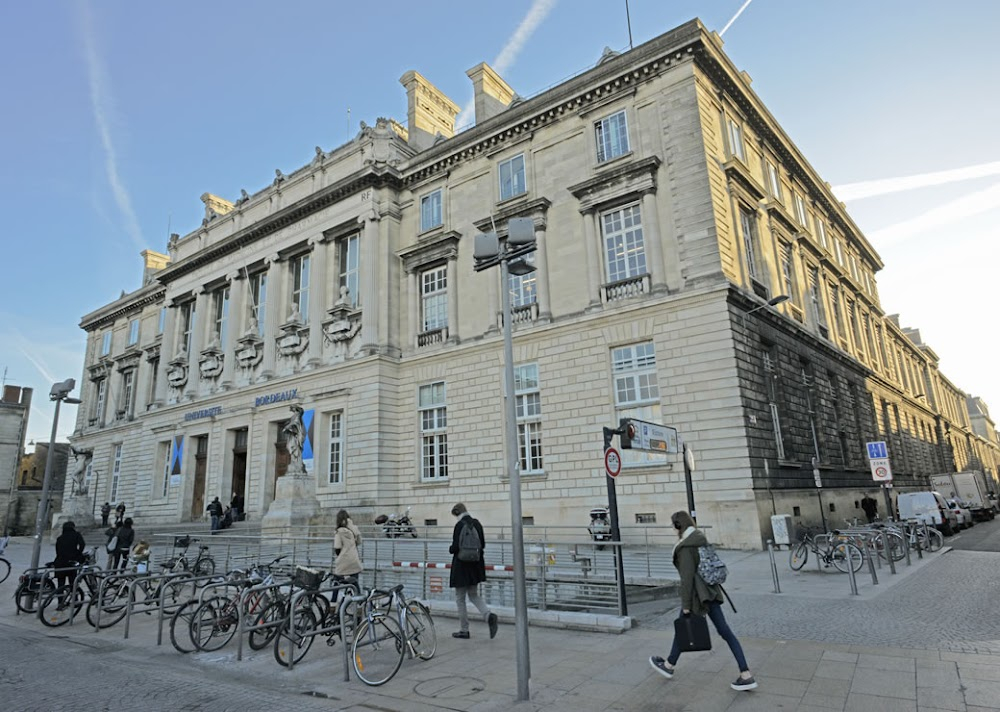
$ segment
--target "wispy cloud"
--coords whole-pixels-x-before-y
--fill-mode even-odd
[[[91,105],[104,153],[105,167],[112,194],[124,221],[124,227],[134,244],[141,249],[147,248],[133,208],[130,194],[121,179],[118,168],[118,161],[109,118],[112,102],[105,69],[96,48],[95,35],[89,7],[85,1],[78,4],[80,19],[80,27],[83,43],[83,49],[87,72]]]
[[[45,379],[48,383],[54,383],[58,380],[41,360],[32,355],[29,351],[19,344],[18,349],[21,353],[35,368]]]
[[[985,189],[961,197],[938,206],[908,219],[870,233],[869,237],[874,245],[878,248],[894,245],[926,232],[943,228],[955,229],[955,225],[966,218],[1000,208],[1000,182]]]
[[[519,54],[528,40],[549,14],[556,4],[557,0],[535,0],[526,15],[502,48],[490,66],[501,76],[514,64]],[[469,101],[460,113],[456,120],[456,125],[460,126],[470,124],[474,118],[475,103],[474,99]]]
[[[837,186],[833,190],[840,200],[847,201],[864,199],[909,190],[946,184],[996,175],[1000,175],[1000,160],[961,168],[918,174],[909,176],[858,182]]]

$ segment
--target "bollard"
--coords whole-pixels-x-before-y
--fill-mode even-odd
[[[870,550],[866,550],[870,573],[872,580],[873,585],[878,585],[878,580],[875,568],[874,561],[873,563]]]
[[[780,588],[779,581],[772,540],[768,540],[767,543],[771,569],[774,589],[774,593],[779,594],[781,593]]]
[[[883,542],[883,546],[889,566],[891,574],[895,576],[896,572],[895,565],[892,553],[889,546],[889,539],[885,529],[880,529],[880,535]]]
[[[918,559],[923,559],[922,548],[922,537],[918,536],[916,538],[916,547],[917,551]],[[924,524],[925,527],[929,525]]]
[[[851,595],[859,595],[857,585],[855,574],[852,563],[848,558],[848,574],[851,591]]]
[[[907,566],[911,566],[910,543],[909,537],[911,533],[909,529],[903,524],[903,530],[905,533],[904,539],[905,543],[905,552],[906,562]]]

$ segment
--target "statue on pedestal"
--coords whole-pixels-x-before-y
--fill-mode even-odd
[[[93,458],[93,450],[79,450],[71,445],[71,450],[77,463],[71,475],[71,496],[83,496],[87,495],[88,486],[86,480],[86,475]]]
[[[283,431],[286,435],[286,447],[290,456],[287,472],[292,475],[305,475],[305,469],[302,456],[302,451],[306,433],[303,420],[304,409],[299,405],[293,403],[290,407],[293,415],[283,428]]]

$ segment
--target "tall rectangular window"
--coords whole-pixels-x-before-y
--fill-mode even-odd
[[[626,111],[622,110],[597,122],[595,126],[598,162],[603,162],[625,154],[630,151],[626,115]]]
[[[757,253],[759,240],[757,234],[756,216],[745,208],[740,207],[741,230],[743,234],[744,247],[746,258],[748,273],[751,278],[760,279],[757,267]]]
[[[109,355],[111,351],[112,337],[112,333],[110,330],[102,333],[101,352],[101,356],[105,356]]]
[[[862,354],[864,353],[864,345],[861,334],[856,304],[853,300],[847,300],[847,306],[848,316],[851,330],[854,340],[856,349]]]
[[[797,222],[802,226],[808,229],[808,215],[804,200],[800,194],[796,193],[794,195],[794,205]]]
[[[160,308],[158,316],[157,329],[156,334],[158,335],[163,333],[165,325],[167,310],[166,306]]]
[[[745,162],[745,151],[743,141],[743,134],[741,125],[731,118],[727,119],[729,146],[731,155]]]
[[[159,459],[161,475],[161,497],[167,497],[171,471],[171,453],[172,441],[159,442]]]
[[[344,468],[344,446],[343,415],[340,410],[329,414],[329,441],[328,484],[339,484],[343,482]]]
[[[809,269],[809,295],[812,317],[818,326],[822,336],[827,337],[828,335],[827,324],[822,301],[820,276],[819,269],[811,266]]]
[[[181,305],[181,343],[185,353],[190,354],[192,343],[192,336],[194,332],[195,320],[196,316],[195,311],[195,304],[192,300]]]
[[[766,347],[762,354],[765,376],[767,383],[769,406],[778,459],[785,460],[785,451],[781,426],[777,374],[775,365],[776,355],[773,351],[774,347]]]
[[[258,272],[250,276],[251,296],[252,300],[251,309],[251,315],[256,321],[258,335],[263,337],[265,326],[267,295],[267,283],[268,281],[266,272]]]
[[[851,253],[848,255],[851,274],[855,281],[860,282],[860,278],[857,260],[854,254]]]
[[[794,265],[791,247],[786,243],[779,243],[779,252],[781,261],[782,283],[784,294],[788,295],[793,304],[798,304],[798,297],[795,285]]]
[[[831,310],[833,314],[834,322],[838,335],[842,338],[846,338],[846,331],[844,325],[840,301],[840,290],[838,285],[830,284],[830,288]]]
[[[129,419],[133,414],[134,390],[134,377],[135,373],[132,369],[122,373],[122,414],[125,419]]]
[[[500,201],[505,200],[526,192],[525,162],[523,153],[499,163]]]
[[[442,191],[439,189],[421,198],[421,224],[420,231],[423,232],[439,226],[443,224],[442,209]]]
[[[776,165],[767,159],[765,163],[766,169],[766,175],[771,196],[777,201],[782,202],[783,197],[780,176]]]
[[[160,362],[159,358],[149,360],[150,368],[150,374],[149,387],[147,401],[147,406],[155,402],[159,367]]]
[[[834,244],[836,257],[837,261],[840,266],[844,266],[844,260],[843,247],[840,238],[834,238]]]
[[[623,418],[635,418],[651,422],[661,422],[661,413],[654,345],[651,341],[612,349],[612,373],[615,397],[615,422]],[[641,464],[662,462],[662,457],[638,451],[625,451],[622,455],[624,464]]]
[[[347,301],[353,307],[357,307],[359,303],[359,297],[360,235],[356,234],[338,239],[337,245],[338,264],[339,274],[339,289],[347,288]]]
[[[128,346],[132,346],[137,344],[139,340],[139,332],[140,322],[138,318],[131,320],[129,324],[128,342]]]
[[[815,220],[815,224],[820,243],[823,248],[829,249],[825,222],[817,216]]]
[[[110,501],[114,502],[118,500],[120,482],[122,459],[122,444],[116,444],[114,449],[110,494]]]
[[[101,378],[97,383],[97,397],[95,403],[95,409],[93,414],[93,418],[100,427],[104,422],[104,415],[107,393],[107,378]]]
[[[541,409],[540,390],[537,364],[515,366],[515,392],[518,438],[518,447],[521,471],[526,474],[535,474],[543,472],[541,425]]]
[[[227,333],[230,299],[230,289],[229,286],[216,290],[213,296],[214,320],[214,335],[222,348],[225,348]]]
[[[524,307],[535,303],[537,295],[536,292],[537,284],[535,271],[525,275],[509,274],[509,285],[511,304],[512,308]]]
[[[606,257],[607,281],[611,283],[644,275],[648,273],[645,254],[640,205],[636,204],[601,214],[601,221]]]
[[[421,445],[420,457],[421,461],[421,479],[425,481],[436,481],[448,478],[447,433],[447,414],[445,382],[442,381],[419,387],[418,410]]]
[[[868,350],[869,359],[877,366],[879,366],[878,357],[875,345],[874,336],[871,324],[871,320],[868,313],[862,313],[862,324]]]
[[[303,323],[308,322],[309,310],[309,276],[311,255],[302,255],[292,260],[290,266],[292,274],[292,287],[290,297],[291,302],[297,309]]]
[[[448,326],[447,318],[448,306],[447,281],[447,269],[445,265],[424,271],[421,275],[422,325],[423,332],[441,330]]]

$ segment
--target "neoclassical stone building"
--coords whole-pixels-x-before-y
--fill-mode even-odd
[[[941,374],[934,352],[880,308],[875,276],[882,264],[877,253],[722,50],[720,39],[694,20],[622,55],[606,52],[594,68],[530,99],[522,99],[485,63],[467,72],[475,89],[476,125],[455,134],[456,105],[416,71],[401,77],[408,98],[407,126],[385,118],[308,164],[233,202],[205,193],[205,221],[187,235],[171,237],[167,256],[147,251],[144,287],[83,317],[89,347],[74,445],[94,448],[100,500],[125,500],[144,522],[199,521],[210,498],[243,494],[252,519],[290,509],[280,486],[289,460],[284,427],[293,403],[304,409],[306,477],[292,506],[316,522],[345,506],[359,519],[411,505],[416,523],[448,523],[451,504],[466,501],[487,524],[509,524],[508,485],[503,464],[501,291],[509,288],[514,308],[517,420],[526,522],[586,527],[588,508],[606,503],[601,430],[627,416],[672,425],[697,454],[694,487],[700,517],[725,545],[755,547],[770,535],[769,517],[775,510],[808,522],[854,516],[862,492],[872,487],[864,443],[888,440],[898,487],[918,487],[934,472],[969,469],[997,471],[997,443],[972,429],[964,393]],[[686,501],[679,457],[628,452],[617,486],[623,524],[661,525]],[[531,217],[537,238],[536,271],[500,286],[498,271],[473,271],[474,234],[495,228],[502,238],[512,217]]]

